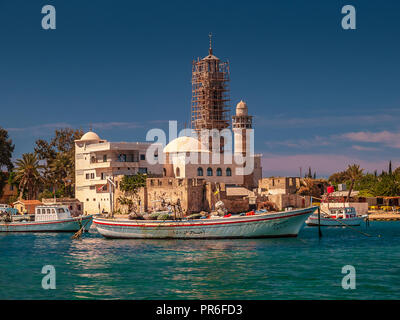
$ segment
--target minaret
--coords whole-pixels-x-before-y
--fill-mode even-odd
[[[229,66],[228,62],[223,62],[213,54],[211,38],[211,33],[210,36],[209,54],[202,59],[198,58],[197,61],[193,61],[192,72],[192,97],[191,124],[192,128],[198,132],[203,129],[214,129],[221,130],[228,127],[230,123],[228,118],[229,108]]]
[[[234,134],[234,153],[241,153],[242,155],[246,155],[246,148],[248,147],[246,143],[247,132],[252,129],[252,116],[248,115],[248,108],[246,103],[242,100],[236,105],[236,115],[232,116],[232,126]]]

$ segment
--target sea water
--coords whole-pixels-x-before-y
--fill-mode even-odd
[[[372,236],[370,237],[348,228],[322,228],[322,238],[318,238],[318,227],[304,227],[297,238],[263,239],[207,240],[107,240],[96,232],[86,233],[80,240],[71,240],[71,234],[29,233],[0,234],[0,299],[400,299],[400,222],[371,222],[369,227],[363,226],[355,228]],[[355,267],[355,289],[345,289],[341,286],[344,275],[341,269],[348,264]],[[47,275],[41,273],[44,265],[52,265],[55,269],[55,289],[42,289],[42,279]]]

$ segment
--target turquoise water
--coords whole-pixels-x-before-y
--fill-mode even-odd
[[[400,222],[371,222],[370,228],[361,227],[357,228],[374,236],[366,237],[349,229],[337,228],[323,228],[323,237],[319,241],[317,228],[305,227],[300,233],[298,238],[276,239],[200,240],[106,240],[96,233],[85,234],[82,240],[70,240],[71,234],[0,234],[0,299],[400,299]],[[353,265],[356,269],[356,290],[344,290],[341,286],[342,276],[341,270],[344,265]],[[44,265],[54,265],[56,272],[56,290],[44,290],[41,286],[42,277],[41,270]]]

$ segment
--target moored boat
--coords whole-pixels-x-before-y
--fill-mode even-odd
[[[41,206],[37,206],[35,209],[34,221],[30,221],[29,216],[22,220],[18,217],[9,216],[9,221],[0,221],[0,232],[75,232],[79,230],[83,227],[85,231],[89,230],[90,226],[92,223],[92,217],[91,215],[72,217],[67,206],[57,205],[45,205]]]
[[[347,225],[352,226],[360,226],[362,222],[368,215],[358,216],[354,207],[345,207],[343,208],[330,208],[328,213],[322,212],[319,219],[317,214],[311,215],[306,221],[307,226],[343,226]]]
[[[125,219],[115,220],[99,218],[94,218],[93,221],[99,233],[105,237],[110,238],[162,239],[174,238],[193,239],[242,238],[273,237],[293,237],[297,236],[306,219],[315,211],[317,207],[313,207],[273,213],[265,212],[257,214],[241,216],[237,215],[232,215],[228,217],[218,217],[206,219],[168,220],[129,220]]]

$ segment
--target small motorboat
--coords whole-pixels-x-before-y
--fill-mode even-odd
[[[318,215],[316,214],[311,215],[306,221],[307,226],[343,226],[347,225],[352,226],[359,226],[362,222],[368,215],[358,216],[354,207],[345,207],[343,208],[330,208],[328,213],[324,213],[326,212],[321,212],[320,217],[320,222],[318,219]]]
[[[314,206],[313,207],[276,212],[257,212],[252,215],[239,215],[211,216],[211,218],[203,219],[167,220],[148,220],[106,219],[94,217],[93,220],[98,232],[105,237],[110,238],[162,239],[176,238],[187,239],[212,239],[235,238],[279,237],[296,237],[305,221],[318,207]]]
[[[2,221],[0,221],[0,232],[75,232],[84,227],[84,231],[88,231],[92,223],[92,215],[88,215],[75,217],[72,217],[70,212],[67,206],[59,205],[43,205],[35,207],[35,214],[30,217],[30,215],[26,215],[22,216],[9,214],[7,217],[3,217]]]

